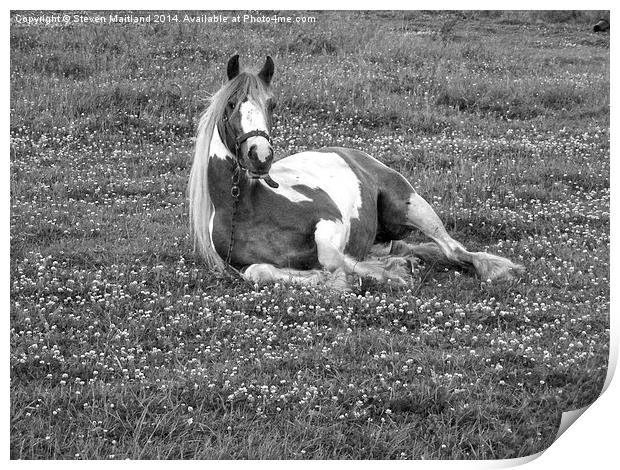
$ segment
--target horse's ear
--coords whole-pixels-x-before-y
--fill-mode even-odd
[[[240,55],[236,54],[229,59],[227,66],[227,75],[229,80],[231,80],[236,77],[239,73],[239,56]]]
[[[271,57],[267,55],[265,63],[258,75],[263,81],[266,85],[270,85],[274,72],[274,63]]]

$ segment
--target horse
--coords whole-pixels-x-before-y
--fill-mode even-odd
[[[193,160],[188,185],[189,213],[195,249],[200,252],[210,269],[221,272],[231,269],[250,282],[272,282],[285,281],[302,284],[325,284],[335,289],[347,289],[352,279],[370,278],[395,285],[406,285],[409,266],[402,260],[413,259],[442,263],[472,270],[484,280],[512,279],[525,269],[506,258],[484,252],[471,252],[449,235],[437,214],[402,175],[363,151],[339,146],[301,152],[275,161],[271,133],[276,102],[271,86],[275,66],[272,58],[268,56],[259,72],[240,71],[238,54],[231,57],[227,64],[227,80],[210,99],[210,103],[199,119]],[[416,245],[402,241],[415,228],[433,241]]]

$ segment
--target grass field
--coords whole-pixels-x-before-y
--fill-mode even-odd
[[[265,459],[490,459],[526,456],[549,447],[555,437],[561,413],[594,402],[606,376],[609,338],[609,35],[591,33],[591,23],[601,12],[410,12],[315,12],[316,22],[300,24],[190,24],[11,26],[11,311],[11,457],[15,459]],[[278,158],[303,149],[332,145],[360,148],[403,173],[439,213],[452,235],[471,249],[495,252],[527,266],[520,281],[490,284],[458,271],[427,267],[408,288],[397,290],[365,280],[352,294],[282,285],[254,285],[209,272],[193,251],[188,232],[186,192],[196,122],[210,95],[224,83],[226,59],[239,52],[244,63],[260,65],[269,53],[277,63],[274,84],[279,101],[274,134]]]

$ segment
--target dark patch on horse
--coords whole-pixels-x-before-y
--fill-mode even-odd
[[[230,131],[230,126],[226,125],[224,121],[219,121],[217,124],[217,128],[216,130],[219,134],[220,138],[222,139],[227,148],[231,149],[235,149],[235,137],[231,130]]]
[[[316,224],[321,220],[332,220],[339,221],[342,217],[337,207],[328,195],[322,190],[300,185],[293,187],[296,191],[310,199],[309,201],[292,202],[287,198],[270,190],[261,182],[256,182],[249,187],[250,195],[239,208],[238,215],[239,219],[238,226],[243,235],[236,239],[232,259],[233,265],[243,266],[260,261],[278,266],[299,269],[312,269],[320,267],[314,235]],[[259,201],[258,205],[253,201]]]
[[[381,176],[381,187],[387,189],[380,191],[378,200],[379,226],[377,233],[377,240],[381,242],[391,240],[401,240],[410,234],[412,230],[411,226],[407,224],[409,217],[409,208],[412,195],[416,194],[414,189],[404,176],[394,170],[384,172]]]

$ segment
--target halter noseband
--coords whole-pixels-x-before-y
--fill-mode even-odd
[[[252,137],[257,137],[257,136],[265,138],[272,146],[272,139],[270,135],[264,131],[260,130],[252,130],[237,137],[235,141],[235,156],[239,164],[240,164],[239,160],[239,156],[240,148],[243,142]]]

